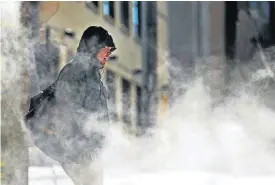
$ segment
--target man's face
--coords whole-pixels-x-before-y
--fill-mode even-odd
[[[97,55],[97,59],[99,60],[102,65],[103,68],[105,64],[106,64],[109,57],[111,53],[111,48],[109,47],[105,47],[103,48],[99,51]]]

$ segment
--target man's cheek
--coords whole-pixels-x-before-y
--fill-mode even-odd
[[[106,60],[101,60],[101,64],[105,65],[107,62]]]

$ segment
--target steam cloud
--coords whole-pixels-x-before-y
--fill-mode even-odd
[[[106,131],[108,136],[108,144],[105,149],[103,155],[105,170],[106,183],[115,183],[108,179],[116,179],[117,183],[138,184],[156,183],[163,184],[235,184],[242,183],[275,184],[275,154],[274,150],[275,126],[275,111],[262,104],[261,98],[245,91],[241,91],[237,97],[230,98],[224,103],[213,109],[211,105],[211,98],[205,89],[200,76],[191,83],[185,95],[178,98],[175,104],[169,111],[163,125],[153,129],[153,137],[136,138],[124,133],[119,124],[113,125]],[[24,71],[27,67],[28,54],[26,33],[17,27],[9,28],[1,26],[1,35],[2,78],[1,82],[2,88],[1,94],[2,98],[2,127],[6,126],[11,128],[7,134],[11,137],[16,137],[16,127],[13,123],[22,123],[22,113],[20,103],[24,97],[22,80],[24,75]],[[5,12],[1,8],[1,20],[12,17],[18,20],[14,13],[18,10],[11,6],[12,12]],[[20,159],[12,161],[20,164]],[[5,3],[5,7],[13,3]],[[9,153],[2,153],[2,155],[9,155]]]

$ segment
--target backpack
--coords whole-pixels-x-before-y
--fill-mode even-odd
[[[51,101],[54,99],[55,95],[55,90],[57,82],[56,80],[54,83],[53,83],[41,92],[30,99],[30,103],[28,112],[24,117],[25,122],[28,129],[32,130],[34,126],[32,122],[29,121],[29,120],[37,115],[37,111],[40,109],[43,104],[43,102],[47,101]]]
[[[36,116],[37,112],[41,107],[43,104],[43,102],[50,101],[51,101],[54,99],[55,95],[55,91],[57,83],[57,82],[59,79],[60,75],[63,71],[65,67],[60,71],[60,72],[57,79],[53,83],[43,90],[38,94],[34,96],[30,99],[30,103],[28,113],[24,116],[24,120],[26,124],[27,128],[32,129],[33,127],[33,125],[28,125],[30,124],[29,121],[30,119]]]

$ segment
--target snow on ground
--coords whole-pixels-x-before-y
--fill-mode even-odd
[[[212,173],[195,172],[173,171],[163,171],[156,173],[141,173],[124,175],[122,174],[116,177],[111,175],[105,174],[104,181],[104,185],[150,185],[154,184],[161,185],[168,185],[166,184],[175,185],[181,185],[185,184],[190,185],[275,185],[275,176],[267,176],[245,177],[240,177],[222,174]],[[29,185],[74,185],[60,166],[56,166],[52,167],[31,167],[29,171]]]

